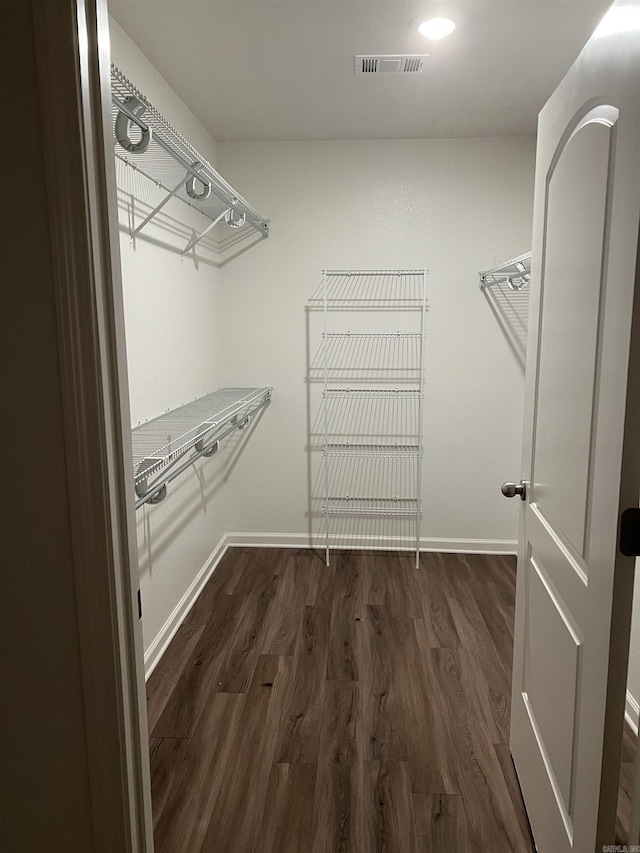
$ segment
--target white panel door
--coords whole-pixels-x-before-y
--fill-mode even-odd
[[[640,2],[616,4],[541,113],[539,125],[534,219],[531,320],[527,370],[523,476],[526,486],[520,525],[511,732],[511,748],[539,853],[593,853],[614,842],[617,777],[622,726],[634,561],[617,551],[620,510],[638,505],[638,451],[640,440],[637,337],[640,329],[636,290],[640,209]]]

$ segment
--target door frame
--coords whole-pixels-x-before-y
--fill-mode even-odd
[[[51,241],[58,339],[60,343],[60,370],[78,628],[80,646],[95,851],[153,853],[153,840],[142,634],[138,616],[138,563],[134,519],[132,461],[129,441],[130,421],[120,256],[118,241],[115,166],[111,153],[110,52],[107,0],[75,0],[71,2],[31,1]]]

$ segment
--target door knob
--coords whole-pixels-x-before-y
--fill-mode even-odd
[[[526,482],[522,479],[519,485],[512,482],[507,482],[502,484],[501,489],[502,493],[505,497],[512,498],[519,494],[521,500],[525,500],[526,496]]]

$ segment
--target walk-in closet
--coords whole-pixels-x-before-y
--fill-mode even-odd
[[[128,361],[155,843],[157,851],[454,851],[533,851],[533,840],[509,748],[516,571],[525,381],[531,276],[536,114],[605,12],[607,3],[561,4],[565,22],[553,38],[570,42],[547,75],[530,73],[540,104],[513,89],[513,103],[496,104],[491,124],[464,103],[451,64],[470,62],[482,27],[503,26],[506,37],[548,24],[552,11],[524,3],[517,11],[498,3],[449,3],[456,31],[440,41],[423,39],[412,23],[418,4],[163,3],[151,5],[114,2],[111,10],[113,120]],[[626,725],[617,841],[627,838],[633,771],[633,727]],[[338,75],[346,92],[330,94],[336,109],[362,109],[361,122],[332,115],[326,130],[314,118],[328,109],[327,90]],[[567,758],[561,748],[550,760],[555,784],[563,784]],[[518,60],[510,46],[479,70]],[[547,731],[546,708],[537,724],[553,745],[563,730]],[[419,119],[404,114],[395,99],[429,112]],[[457,110],[434,100],[449,91],[438,75],[448,81]],[[528,667],[535,673],[539,653],[529,650]],[[303,55],[324,81],[299,66]],[[304,99],[319,86],[315,111]],[[566,666],[561,629],[558,667]],[[340,30],[345,44],[328,46]]]
[[[12,275],[10,359],[29,348],[11,396],[26,431],[15,445],[16,500],[6,528],[23,561],[10,578],[15,625],[36,624],[7,679],[27,706],[39,695],[49,752],[26,737],[30,716],[16,714],[16,742],[29,742],[19,780],[42,778],[42,823],[32,819],[20,793],[6,812],[29,828],[9,853],[48,853],[374,853],[583,853],[640,848],[640,760],[636,763],[640,694],[640,593],[633,580],[640,547],[640,460],[638,247],[640,231],[640,0],[340,0],[74,0],[71,17],[35,0],[7,55],[26,64],[17,92],[33,149],[22,194],[19,175],[6,175],[10,196],[33,199],[39,300],[17,261]],[[52,423],[43,482],[58,484],[57,498],[32,517],[36,426]],[[23,232],[11,223],[15,252],[28,262]],[[40,670],[42,686],[32,692],[22,675]],[[43,403],[32,400],[42,364]]]

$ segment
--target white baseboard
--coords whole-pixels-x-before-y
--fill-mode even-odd
[[[220,541],[180,600],[144,655],[145,681],[149,678],[177,631],[181,625],[228,548],[228,535],[224,534]]]
[[[433,552],[472,554],[492,555],[517,555],[518,544],[516,540],[499,540],[443,539],[421,538],[420,551]]]
[[[631,693],[627,690],[626,694],[625,719],[628,724],[636,736],[638,736],[639,721],[640,715],[640,706],[637,700],[633,697]]]
[[[500,555],[515,555],[517,551],[517,541],[507,540],[436,539],[423,537],[420,542],[420,551],[431,552]],[[324,548],[326,538],[305,534],[247,533],[227,532],[226,537],[228,546],[296,548]],[[356,537],[347,545],[330,545],[336,548],[398,550],[413,550],[415,546],[405,539],[389,537],[383,545],[379,538],[373,539],[366,537]]]

